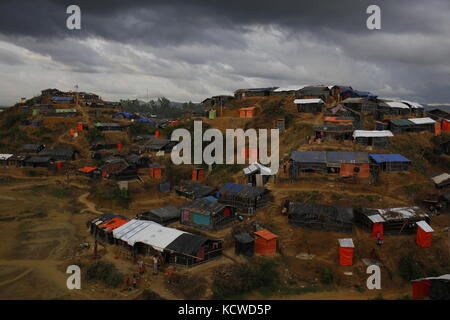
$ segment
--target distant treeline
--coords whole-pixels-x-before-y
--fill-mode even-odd
[[[148,102],[141,101],[136,99],[134,100],[120,100],[121,104],[123,107],[124,111],[129,112],[147,114],[152,114],[157,116],[161,118],[177,118],[185,114],[193,111],[197,111],[202,109],[201,105],[191,102],[191,101],[183,103],[175,102],[171,102],[168,98],[162,97],[155,100],[151,100]]]

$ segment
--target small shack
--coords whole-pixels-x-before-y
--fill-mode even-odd
[[[243,173],[247,178],[248,183],[252,185],[253,186],[257,186],[261,187],[268,182],[273,175],[272,170],[269,168],[262,165],[257,162],[253,162],[249,167],[243,169]]]
[[[338,239],[339,247],[339,264],[342,266],[353,266],[354,247],[355,249],[354,244],[352,238],[341,238],[343,239]]]
[[[413,234],[416,232],[416,222],[424,220],[429,223],[431,219],[425,211],[419,207],[415,206],[411,207],[405,207],[382,209],[354,209],[354,219],[355,223],[361,226],[373,234],[380,232],[381,236],[386,235]]]
[[[45,148],[45,145],[41,144],[26,144],[22,146],[20,151],[24,153],[31,154],[37,154]]]
[[[417,224],[416,243],[421,247],[431,247],[432,241],[432,234],[434,231],[430,225],[426,222],[426,221],[422,220],[415,223]]]
[[[450,300],[450,274],[447,274],[436,277],[430,277],[412,280],[411,279],[412,291],[412,300],[422,300],[426,299],[435,300]]]
[[[181,218],[180,220],[181,224],[187,225],[201,229],[210,230],[219,230],[225,227],[236,218],[235,211],[233,208],[217,202],[218,201],[211,201],[205,198],[201,198],[185,204],[181,206]]]
[[[312,127],[315,133],[315,138],[320,139],[324,141],[329,141],[333,140],[337,141],[350,140],[352,139],[352,135],[354,128],[352,124],[348,125],[327,124],[323,125],[316,125]]]
[[[276,254],[278,245],[278,236],[269,231],[265,229],[264,229],[254,233],[255,237],[255,241],[254,248],[255,254],[263,256],[273,256]]]
[[[437,188],[444,188],[449,186],[450,184],[450,174],[446,173],[437,173],[439,174],[434,174],[431,178]]]
[[[77,172],[80,175],[85,176],[90,178],[99,179],[102,177],[102,174],[100,169],[94,167],[84,166],[86,167],[79,168]]]
[[[302,203],[289,201],[288,208],[288,220],[289,224],[298,227],[307,229],[331,231],[348,233],[352,233],[353,227],[353,209],[312,203]]]
[[[118,123],[104,123],[98,122],[94,125],[98,130],[103,131],[122,131],[127,127]]]
[[[255,250],[255,240],[249,233],[243,232],[241,233],[237,233],[233,235],[235,242],[235,254],[239,256],[240,255],[242,255],[246,257],[253,257]]]
[[[376,113],[377,109],[377,103],[374,98],[362,97],[358,97],[354,98],[348,98],[346,99],[342,102],[344,106],[358,112],[367,113]]]
[[[151,164],[150,167],[150,177],[152,178],[156,178],[158,179],[162,177],[162,169],[160,165],[158,164]]]
[[[182,196],[193,200],[205,197],[211,195],[215,192],[215,189],[206,185],[191,181],[186,181],[174,187],[175,191],[175,192],[178,196]]]
[[[24,160],[24,166],[27,167],[39,168],[40,167],[48,168],[55,163],[55,160],[54,159],[50,157],[33,156]]]
[[[102,176],[107,178],[114,179],[120,181],[138,180],[139,178],[138,173],[135,167],[130,165],[123,159],[119,159],[114,161],[113,161],[102,166],[100,169],[102,172]]]
[[[405,171],[408,170],[411,164],[411,160],[410,160],[399,154],[369,154],[371,162],[379,166],[382,171],[391,172]]]
[[[200,167],[198,168],[193,168],[192,171],[192,181],[201,181],[205,179],[206,177],[206,172],[205,168]]]
[[[129,221],[127,218],[120,216],[116,216],[108,220],[102,222],[104,223],[102,223],[97,225],[96,236],[96,238],[102,241],[112,244],[114,243],[114,240],[112,232],[119,227],[125,224]]]
[[[389,128],[393,133],[416,132],[422,132],[426,131],[434,133],[435,131],[435,125],[436,121],[428,117],[424,118],[420,118],[400,119],[391,119],[389,123]]]
[[[363,144],[361,145],[368,146],[378,147],[382,148],[385,147],[389,144],[389,137],[393,137],[392,131],[386,130],[368,130],[370,131],[364,130],[355,130],[353,133],[353,137],[356,143]]]
[[[158,223],[162,225],[166,225],[173,222],[179,221],[180,217],[180,210],[178,207],[171,205],[159,208],[155,208],[148,211],[142,213],[138,215],[139,220],[144,220],[153,221]]]
[[[246,214],[253,214],[257,210],[266,207],[270,203],[271,199],[270,190],[266,189],[262,187],[255,187],[240,185],[241,184],[226,183],[220,188],[218,196],[219,202],[223,204],[228,205],[234,208],[239,212]]]
[[[14,155],[12,154],[0,154],[0,165],[5,166],[9,165],[9,159]]]
[[[309,113],[314,113],[323,112],[323,108],[325,103],[322,99],[318,98],[314,98],[312,99],[296,99],[294,100],[294,104],[296,104],[298,112]]]
[[[79,151],[72,149],[44,149],[38,153],[39,156],[46,157],[50,157],[57,161],[69,161],[76,160],[78,155],[80,154]]]

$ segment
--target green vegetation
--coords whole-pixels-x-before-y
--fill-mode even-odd
[[[334,277],[333,272],[328,268],[325,267],[320,270],[320,282],[325,285],[329,285],[332,284]]]
[[[120,189],[117,185],[112,188],[107,188],[103,189],[95,188],[92,192],[97,195],[103,200],[112,200],[116,202],[117,204],[126,209],[128,209],[131,204],[134,201],[133,196],[130,190],[126,189]]]
[[[398,266],[399,273],[400,275],[403,279],[408,281],[426,276],[426,275],[421,264],[413,260],[411,256],[402,256],[399,261]]]
[[[118,271],[116,267],[113,264],[101,261],[98,261],[88,266],[86,274],[86,279],[91,282],[99,281],[112,288],[115,288],[120,285],[123,281],[124,275]]]
[[[86,132],[85,136],[88,142],[91,143],[95,142],[95,141],[104,139],[104,134],[96,128],[91,128],[90,130],[86,131]]]
[[[215,270],[213,277],[213,299],[235,299],[243,296],[254,290],[257,290],[264,293],[272,293],[275,289],[279,287],[279,274],[276,262],[270,259],[261,258],[248,264],[230,265],[220,267]]]

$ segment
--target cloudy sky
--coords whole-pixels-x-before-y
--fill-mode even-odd
[[[121,0],[98,1],[18,0],[0,0],[0,105],[11,105],[21,97],[29,97],[39,94],[42,89],[55,87],[64,90],[70,90],[78,83],[79,90],[98,93],[107,100],[134,98],[146,99],[148,89],[149,98],[164,96],[174,101],[200,101],[209,96],[230,93],[238,88],[316,84],[331,85],[335,84],[350,85],[357,89],[370,91],[384,97],[399,97],[424,103],[450,103],[450,0],[352,0],[329,1],[321,0],[281,0],[275,1],[257,0],[164,0],[129,1]],[[81,9],[81,30],[68,30],[66,26],[66,7],[76,3]],[[381,30],[367,30],[367,6],[377,4],[381,9]]]

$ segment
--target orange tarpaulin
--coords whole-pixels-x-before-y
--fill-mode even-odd
[[[353,256],[354,248],[344,247],[339,247],[339,257],[340,265],[345,266],[351,266],[353,263]]]
[[[241,119],[242,118],[253,118],[255,115],[256,108],[254,107],[244,107],[246,108],[240,108],[239,110]]]
[[[192,171],[192,181],[202,181],[206,176],[206,174],[204,168],[194,168]]]
[[[421,247],[430,247],[432,243],[432,232],[427,232],[425,231],[420,227],[417,228],[416,239],[416,243]]]
[[[354,121],[350,119],[345,120],[341,119],[339,120],[335,117],[331,117],[327,116],[329,117],[324,117],[324,121],[326,122],[330,122],[347,123],[351,123]]]
[[[345,163],[341,164],[340,172],[340,176],[345,177],[353,176],[355,175],[355,173],[358,178],[369,178],[370,174],[370,169],[369,164],[358,164],[348,163]],[[358,168],[358,172],[355,171],[355,168]]]
[[[150,168],[150,177],[155,178],[161,178],[161,168]]]
[[[450,121],[446,120],[443,120],[442,123],[442,131],[450,131]]]
[[[100,228],[104,228],[106,232],[111,232],[115,229],[123,225],[129,221],[119,217],[115,217],[105,222],[98,227]]]
[[[159,130],[155,130],[155,133],[154,134],[156,138],[160,138],[160,131]]]
[[[276,251],[277,243],[277,239],[278,237],[274,234],[267,230],[260,230],[262,231],[255,232],[256,237],[255,242],[255,253],[260,255],[267,256],[271,256],[275,255]]]
[[[84,167],[77,170],[84,173],[89,173],[96,169],[97,168],[91,167],[85,166],[87,167]]]
[[[431,280],[423,280],[421,281],[415,281],[411,282],[412,286],[412,299],[415,300],[422,300],[429,296],[430,287],[431,283]]]
[[[121,143],[118,143],[117,145],[117,149],[121,150],[123,146]]]
[[[384,230],[383,229],[383,224],[381,223],[374,223],[372,229],[372,236],[373,238],[377,238],[378,232],[380,233],[380,239],[383,239]]]

